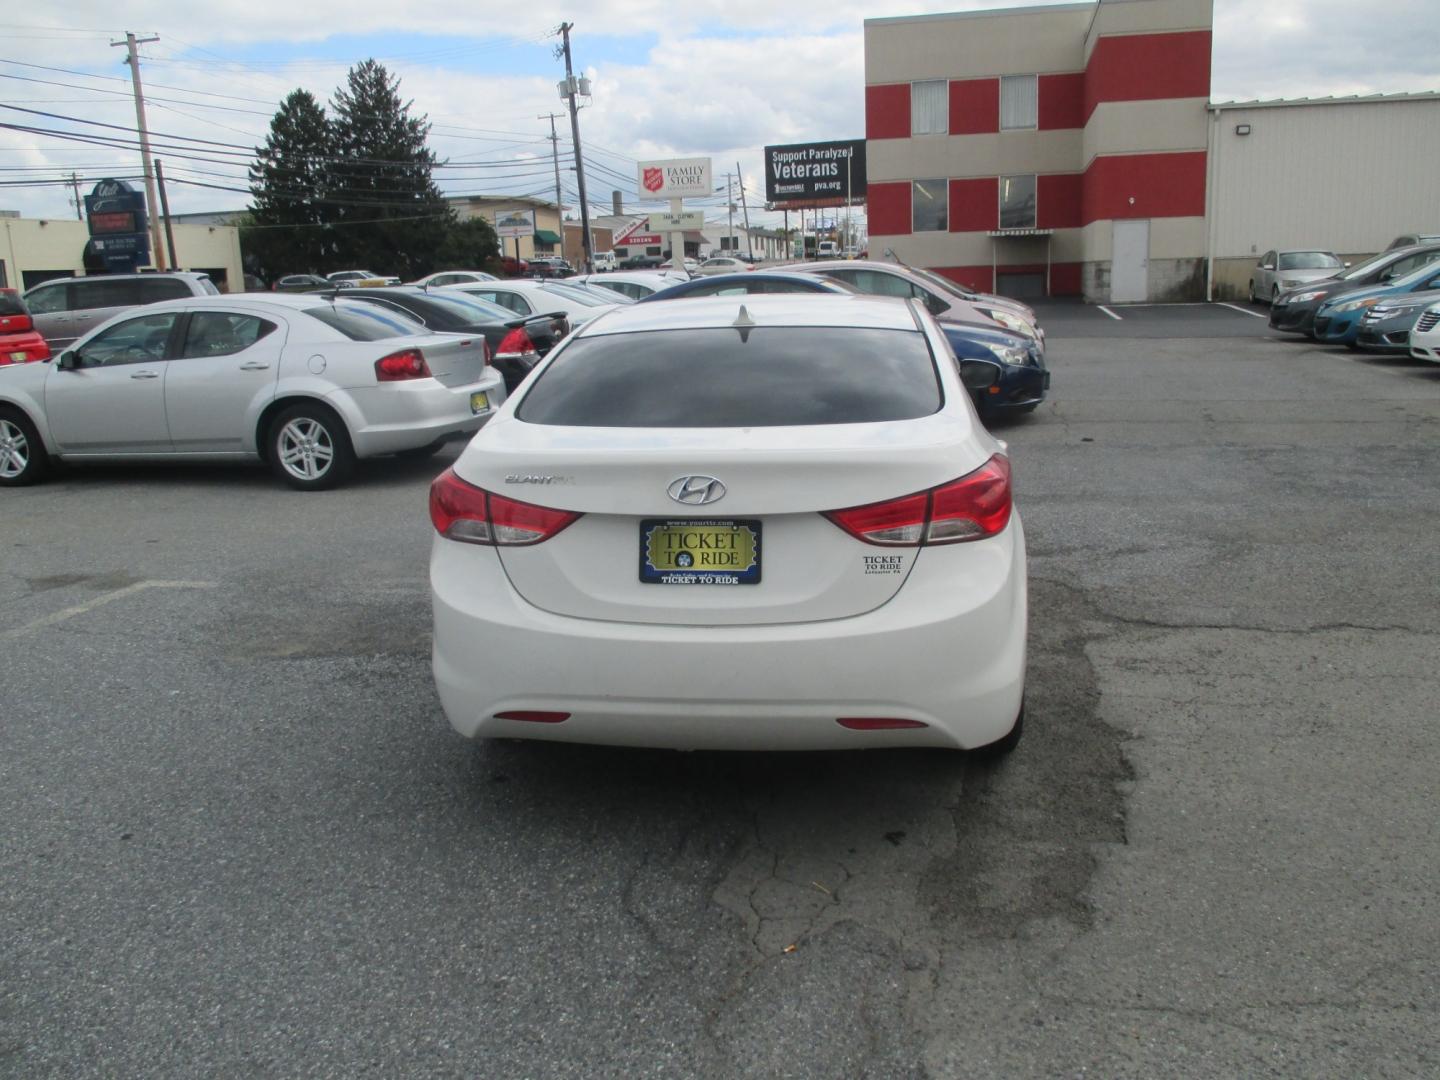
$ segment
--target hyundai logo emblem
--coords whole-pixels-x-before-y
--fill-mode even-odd
[[[667,492],[672,500],[685,505],[704,505],[716,502],[726,494],[725,484],[713,477],[704,475],[692,475],[678,478],[669,485]]]

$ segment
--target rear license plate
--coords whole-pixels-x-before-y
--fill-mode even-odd
[[[490,411],[490,405],[487,392],[475,392],[470,395],[470,406],[472,411],[472,415],[478,415]]]
[[[761,581],[761,522],[757,520],[644,519],[639,525],[640,582],[671,585],[754,585]]]

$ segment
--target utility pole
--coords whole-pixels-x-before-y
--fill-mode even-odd
[[[170,215],[167,195],[163,173],[163,163],[161,159],[156,158],[154,163],[158,188],[170,269],[178,269],[173,231]]]
[[[567,22],[561,25],[560,30],[562,37],[566,76],[565,87],[571,121],[573,146],[580,208],[585,271],[590,274],[594,271],[593,248],[590,230],[587,195],[576,100],[577,84],[573,74],[569,33],[574,25]]]
[[[563,255],[563,220],[562,199],[561,176],[558,161],[558,142],[559,138],[556,132],[555,121],[561,114],[549,113],[536,118],[549,120],[551,128],[551,134],[549,138],[552,143],[552,161],[554,166],[555,192],[557,211],[557,217],[561,218],[562,250]]]
[[[112,47],[126,46],[128,50],[127,62],[130,66],[137,121],[137,129],[141,151],[146,190],[153,263],[160,270],[166,269],[164,254],[161,245],[160,226],[156,193],[139,67],[138,45],[159,41],[158,35],[138,40],[134,33],[127,31],[125,42],[110,42]]]
[[[726,174],[727,186],[727,244],[733,245],[733,219],[734,203],[732,198],[731,179],[732,174],[728,170]],[[738,245],[734,245],[734,249],[738,252]]]
[[[748,215],[748,204],[746,197],[743,175],[737,161],[736,172],[744,214],[744,219],[747,236],[747,253],[753,261],[753,239],[750,232],[750,225]]]
[[[73,170],[69,179],[73,191],[77,220],[83,220],[83,201],[80,193],[78,176]]]

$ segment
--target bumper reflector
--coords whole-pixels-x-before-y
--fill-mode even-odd
[[[510,720],[543,723],[559,723],[568,719],[571,714],[564,712],[525,710],[515,710],[497,713],[495,718]]]
[[[846,717],[837,719],[837,724],[850,730],[865,731],[907,729],[924,728],[929,726],[923,722],[911,719],[893,718],[859,718]]]

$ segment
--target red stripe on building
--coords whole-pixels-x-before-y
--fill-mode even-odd
[[[1206,154],[1203,150],[1190,152],[1104,156],[1093,160],[1083,177],[1081,224],[1110,219],[1205,216]]]
[[[1196,30],[1172,33],[1104,36],[1098,40],[1086,68],[1084,114],[1087,120],[1098,103],[1195,97],[1208,99],[1210,92],[1211,32]]]
[[[949,134],[955,135],[999,132],[999,90],[1000,82],[998,77],[966,80],[953,80],[949,82]]]
[[[871,182],[867,187],[868,218],[869,233],[877,235],[909,235],[912,231],[911,200],[911,184],[907,181],[882,183]]]
[[[998,228],[999,179],[994,177],[949,180],[948,219],[948,232],[988,231]],[[871,232],[875,231],[872,223]]]
[[[1081,174],[1042,174],[1037,177],[1037,227],[1044,229],[1073,228],[1082,226],[1082,202],[1083,178]]]
[[[893,138],[908,138],[911,134],[910,87],[908,83],[876,85],[866,86],[866,137],[870,139]]]
[[[1074,129],[1083,127],[1086,119],[1085,104],[1085,74],[1081,72],[1040,75],[1038,79],[1038,94],[1037,125],[1040,130]]]

